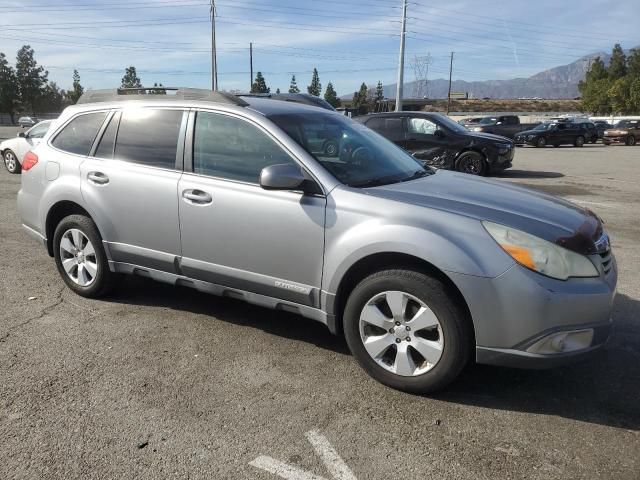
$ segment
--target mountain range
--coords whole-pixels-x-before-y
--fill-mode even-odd
[[[511,99],[525,97],[530,98],[538,97],[548,99],[571,99],[579,96],[578,83],[583,80],[591,62],[599,56],[607,65],[611,55],[604,52],[595,52],[579,59],[572,63],[552,68],[538,73],[528,78],[517,78],[506,80],[466,81],[462,80],[453,80],[451,92],[468,92],[471,98]],[[448,79],[439,79],[428,80],[426,96],[435,99],[448,97]],[[417,81],[404,83],[404,94],[405,98],[424,96],[424,84],[420,89]],[[396,90],[396,84],[384,85],[384,95],[388,98],[395,98]],[[342,97],[350,100],[353,94]]]

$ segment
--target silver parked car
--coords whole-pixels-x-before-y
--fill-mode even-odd
[[[6,169],[11,173],[20,173],[22,160],[25,154],[39,143],[50,127],[52,120],[40,122],[31,128],[26,132],[20,132],[16,137],[0,142],[0,154],[3,158]]]
[[[19,126],[24,128],[29,127],[31,127],[35,125],[39,122],[38,118],[37,118],[33,116],[23,116],[18,119],[18,124]]]
[[[472,357],[479,363],[523,367],[546,367],[583,357],[602,347],[608,337],[617,278],[616,264],[601,220],[590,211],[553,196],[491,180],[426,168],[397,146],[371,130],[339,114],[308,106],[259,98],[240,98],[210,91],[179,90],[173,95],[121,95],[117,92],[88,92],[76,106],[67,108],[40,145],[25,156],[18,206],[25,229],[44,245],[69,288],[86,297],[106,295],[120,274],[133,274],[299,314],[326,324],[333,333],[343,333],[355,358],[370,375],[388,386],[414,392],[431,392],[451,382]],[[338,142],[337,153],[309,147],[308,134],[315,138],[324,131]]]

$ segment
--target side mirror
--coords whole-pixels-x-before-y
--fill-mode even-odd
[[[260,186],[266,190],[304,190],[304,186],[306,179],[302,171],[297,165],[287,164],[277,164],[263,168],[260,175]]]
[[[25,132],[19,132],[17,136],[21,138],[26,138],[27,136]]]
[[[446,137],[445,133],[441,130],[437,130],[434,132],[434,136],[439,139],[442,139]]]

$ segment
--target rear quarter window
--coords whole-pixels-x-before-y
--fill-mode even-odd
[[[107,115],[107,112],[96,112],[94,113],[82,114],[76,117],[67,124],[63,128],[55,137],[51,143],[57,149],[67,152],[79,155],[88,155],[92,145]]]

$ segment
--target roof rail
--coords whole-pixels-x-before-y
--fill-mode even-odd
[[[85,91],[76,104],[98,103],[103,102],[138,100],[155,100],[162,101],[181,100],[204,101],[230,104],[243,107],[249,105],[248,103],[234,95],[229,93],[204,89],[168,87],[160,86],[153,87],[127,88],[92,90]]]

